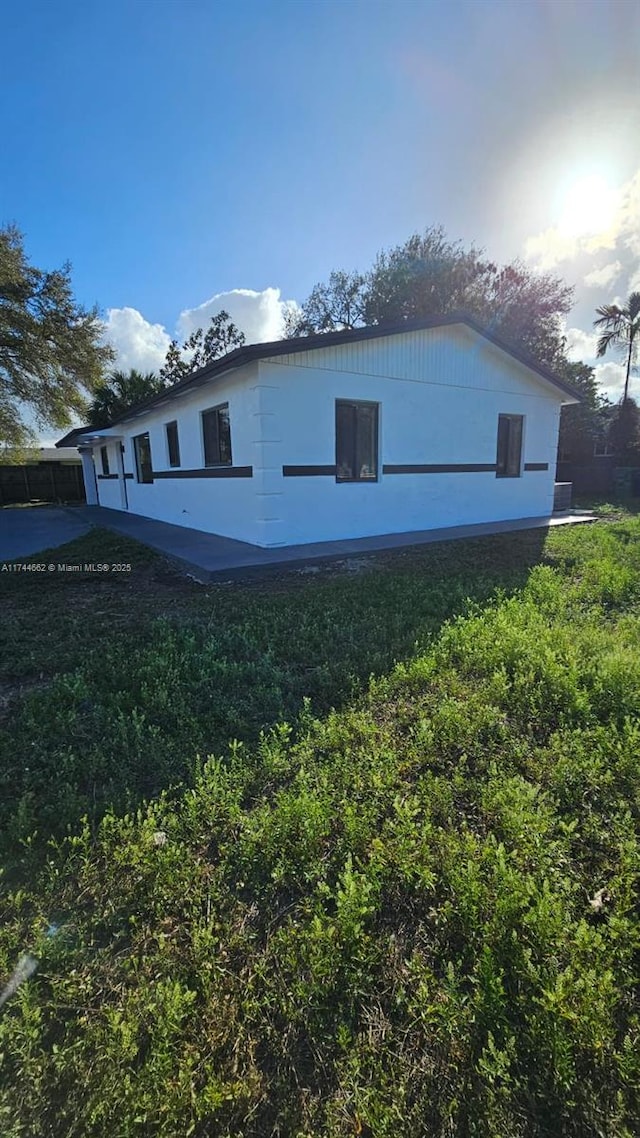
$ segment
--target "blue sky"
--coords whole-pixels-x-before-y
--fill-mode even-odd
[[[594,306],[626,292],[637,276],[640,253],[640,9],[634,0],[448,0],[234,0],[113,0],[108,4],[85,0],[25,0],[3,10],[3,150],[0,171],[0,222],[15,221],[25,232],[29,256],[43,268],[71,260],[76,294],[86,304],[98,302],[123,363],[155,363],[169,335],[207,317],[220,295],[253,340],[272,334],[281,299],[300,300],[334,268],[367,268],[377,252],[436,222],[452,237],[481,244],[497,260],[527,255],[531,264],[553,269],[577,287],[575,337],[586,359]],[[576,234],[566,217],[586,213]],[[618,381],[611,368],[602,380]]]

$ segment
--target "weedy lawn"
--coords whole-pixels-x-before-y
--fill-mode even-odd
[[[487,1138],[602,1135],[631,1138],[640,1116],[639,916],[640,710],[640,519],[622,515],[615,523],[458,543],[376,559],[362,570],[206,589],[174,579],[157,559],[138,560],[128,581],[63,580],[44,595],[40,582],[4,581],[5,682],[11,689],[4,722],[0,804],[6,874],[0,942],[0,973],[7,979],[25,950],[38,960],[37,971],[0,1010],[0,1130],[11,1138],[164,1135],[394,1137],[401,1134]],[[84,538],[106,558],[113,537]]]

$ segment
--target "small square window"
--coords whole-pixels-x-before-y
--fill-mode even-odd
[[[231,465],[232,460],[229,409],[228,403],[206,411],[202,413],[202,424],[204,451],[204,466]]]
[[[137,481],[140,483],[150,483],[154,482],[151,455],[149,432],[134,437],[133,439],[136,467]]]
[[[178,426],[177,421],[173,421],[166,424],[166,432],[169,467],[180,467],[180,456],[178,432]]]
[[[110,472],[108,451],[108,447],[105,445],[100,447],[101,458],[102,472],[104,476],[109,476]]]
[[[336,480],[342,482],[365,481],[369,482],[376,481],[378,477],[378,403],[371,403],[336,400]]]
[[[500,414],[498,421],[496,476],[500,478],[513,477],[520,477],[521,471],[523,428],[524,417],[519,415]]]

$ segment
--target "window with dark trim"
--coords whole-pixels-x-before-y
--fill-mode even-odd
[[[180,456],[178,432],[178,426],[177,421],[172,421],[166,424],[166,433],[169,467],[180,467]]]
[[[101,459],[102,471],[103,475],[108,476],[110,472],[108,451],[108,447],[105,445],[100,447]]]
[[[498,420],[497,457],[496,476],[500,478],[509,477],[519,477],[521,473],[523,426],[524,417],[520,415],[500,414]]]
[[[336,423],[336,478],[337,482],[368,481],[376,481],[378,477],[378,404],[356,401],[337,400],[335,409]]]
[[[204,451],[204,466],[231,465],[232,460],[229,409],[228,404],[224,404],[206,411],[202,412],[202,424]]]
[[[593,450],[594,457],[608,457],[614,455],[614,449],[611,443],[604,437],[598,437],[594,443],[594,452]]]
[[[137,481],[140,483],[153,483],[153,474],[149,432],[134,436],[133,440],[136,468]]]

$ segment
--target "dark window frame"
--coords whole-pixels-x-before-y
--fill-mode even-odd
[[[519,414],[500,414],[498,418],[497,445],[496,460],[496,478],[521,478],[523,465],[524,421],[526,416]],[[514,460],[516,444],[517,442],[517,464]]]
[[[379,443],[380,421],[380,402],[346,399],[335,399],[335,441],[336,483],[377,483],[380,478]],[[357,417],[360,410],[375,411],[372,462],[365,464],[360,461],[362,456],[358,453],[358,426]],[[340,439],[341,426],[339,420],[347,408],[353,410],[353,434],[350,440]],[[346,452],[350,452],[351,470],[361,470],[367,465],[373,468],[374,473],[370,475],[355,474],[342,476],[340,469],[347,464],[343,461]]]
[[[233,466],[229,402],[226,402],[203,410],[201,414],[201,428],[203,451],[203,467]],[[228,447],[228,457],[223,457],[223,448],[221,444],[220,415],[226,413],[226,447]],[[208,433],[207,426],[208,418],[215,415],[215,432]]]
[[[108,445],[101,445],[100,449],[101,455],[102,474],[107,478],[110,474],[110,470],[108,450]]]
[[[136,479],[139,484],[150,484],[154,482],[150,438],[149,432],[143,432],[132,437],[132,441],[135,461]],[[149,458],[148,464],[143,462],[140,455],[140,440],[147,439]]]
[[[167,451],[168,464],[170,468],[176,468],[181,466],[178,421],[174,420],[165,423],[165,432]],[[172,446],[171,429],[173,429],[173,444]]]
[[[612,457],[615,453],[613,446],[606,438],[594,439],[593,457]]]

